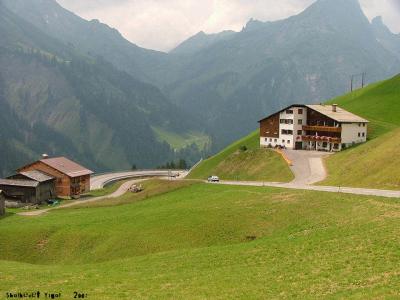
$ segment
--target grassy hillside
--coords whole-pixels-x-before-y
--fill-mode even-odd
[[[327,159],[326,162],[329,172],[328,178],[319,184],[326,185],[341,186],[364,187],[383,189],[389,189],[400,190],[400,158],[399,154],[400,144],[400,128],[376,138],[365,144],[337,154]]]
[[[62,292],[64,297],[71,298],[75,289],[89,294],[90,299],[153,299],[300,298],[339,298],[354,299],[399,297],[398,267],[400,260],[398,253],[400,217],[400,205],[397,200],[307,191],[294,191],[249,187],[234,187],[200,184],[196,184],[145,200],[120,206],[55,211],[38,218],[25,218],[13,215],[0,219],[0,279],[0,292],[3,296],[6,291],[34,290]]]
[[[211,140],[209,136],[203,133],[193,131],[185,133],[180,134],[166,130],[162,128],[158,127],[151,127],[156,135],[157,139],[161,142],[165,142],[169,144],[173,149],[179,150],[194,144],[201,150],[205,149],[207,145],[211,144]]]
[[[293,175],[284,159],[274,151],[259,149],[259,135],[257,131],[238,141],[228,147],[216,155],[204,161],[197,167],[193,171],[188,177],[192,179],[205,179],[211,175],[218,175],[222,180],[264,181],[288,182],[293,179]],[[239,149],[243,146],[246,146],[246,151]]]
[[[400,135],[400,75],[389,80],[374,84],[356,92],[338,98],[331,101],[337,103],[344,108],[362,116],[370,120],[370,136],[373,140],[367,143],[345,151],[330,157],[326,160],[329,175],[327,179],[319,184],[326,185],[333,185],[388,189],[400,189],[400,164],[399,153],[400,145],[399,141]]]
[[[400,95],[400,75],[399,75],[391,79],[373,84],[365,88],[329,101],[329,103],[337,103],[342,107],[371,121],[371,129],[370,136],[373,138],[379,136],[400,126],[400,103],[399,99]]]

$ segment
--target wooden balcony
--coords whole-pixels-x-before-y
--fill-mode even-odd
[[[302,141],[307,142],[324,142],[335,143],[339,144],[342,142],[341,138],[326,137],[322,136],[302,136]]]
[[[310,126],[306,125],[308,126],[303,126],[303,130],[306,131],[326,132],[342,133],[342,127],[338,127],[322,126]]]

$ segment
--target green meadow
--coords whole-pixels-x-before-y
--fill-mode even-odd
[[[369,131],[370,140],[366,143],[347,150],[330,157],[326,160],[326,165],[328,169],[328,178],[319,184],[327,185],[359,187],[400,190],[400,122],[400,75],[391,79],[371,85],[365,88],[330,101],[330,103],[337,103],[342,107],[352,112],[370,120]]]
[[[281,155],[272,150],[260,149],[259,132],[257,131],[232,144],[217,154],[205,160],[190,173],[188,178],[195,179],[206,179],[210,176],[215,175],[224,180],[253,181],[261,181],[288,182],[293,181],[294,177],[288,165]]]
[[[101,206],[56,210],[42,216],[29,218],[10,214],[0,220],[0,293],[36,290],[59,292],[67,299],[72,298],[74,291],[88,294],[89,299],[294,299],[331,299],[400,298],[399,266],[400,262],[399,242],[400,208],[399,200],[306,191],[290,191],[272,188],[223,186],[193,182],[189,183],[176,183],[152,181],[147,183],[148,195],[126,194],[117,205],[108,206],[105,199]]]

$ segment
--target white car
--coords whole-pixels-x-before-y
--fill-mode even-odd
[[[208,182],[219,182],[220,180],[218,176],[211,176],[208,178]]]

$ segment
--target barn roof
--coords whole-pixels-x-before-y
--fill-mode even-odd
[[[37,187],[39,184],[39,182],[31,180],[22,180],[4,179],[0,179],[0,185],[9,186],[28,187]]]
[[[90,175],[94,172],[90,170],[64,157],[58,157],[56,158],[49,158],[40,160],[40,163],[41,162],[57,170],[62,173],[66,174],[70,177],[77,177],[81,176]]]
[[[18,173],[30,179],[40,182],[44,182],[55,179],[55,178],[44,173],[39,171],[34,170],[32,171],[28,171],[20,172]]]

